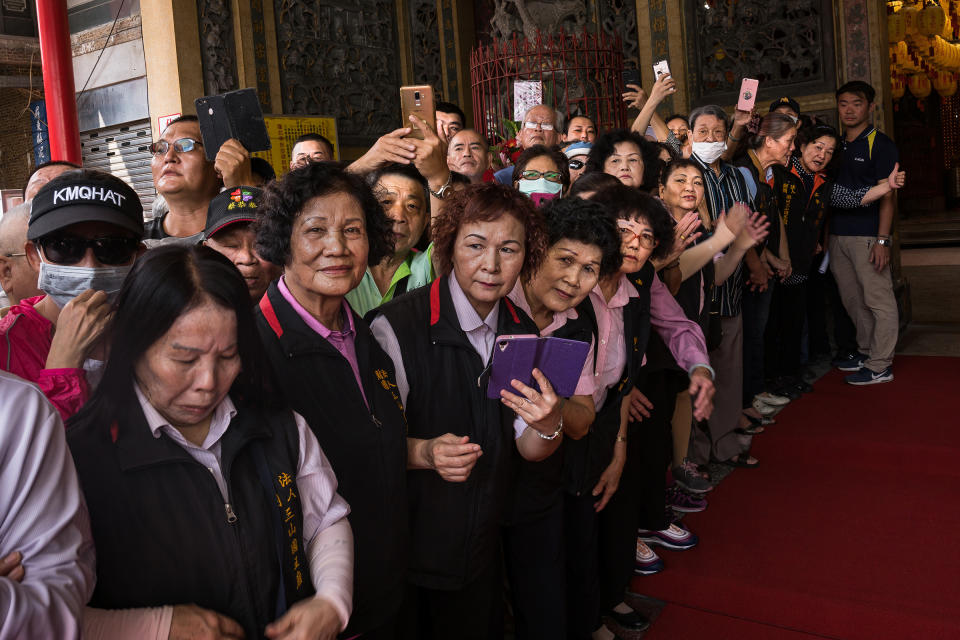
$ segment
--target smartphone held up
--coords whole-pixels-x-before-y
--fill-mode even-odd
[[[754,107],[757,95],[758,83],[758,79],[744,78],[741,85],[737,107],[738,110],[748,112],[752,111]]]
[[[405,137],[424,139],[423,127],[429,127],[436,132],[435,100],[432,86],[418,85],[416,86],[401,86],[400,91],[402,118],[402,127],[412,127],[412,132]],[[417,117],[418,126],[410,122],[410,115]],[[422,124],[425,120],[426,124]]]

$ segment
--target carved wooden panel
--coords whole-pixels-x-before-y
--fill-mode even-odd
[[[620,37],[623,44],[624,60],[624,67],[628,69],[639,69],[639,51],[637,27],[636,0],[596,0],[598,19],[601,29],[608,34]]]
[[[201,47],[201,61],[206,95],[220,94],[237,88],[236,53],[233,29],[232,2],[228,0],[197,0],[198,19]]]
[[[761,95],[818,93],[832,91],[834,87],[832,0],[687,0],[686,11],[690,77],[688,81],[694,105],[715,102],[726,104],[735,101],[742,78],[747,77],[759,79]]]
[[[442,93],[442,56],[439,33],[437,10],[437,4],[435,0],[410,0],[409,5],[410,30],[412,42],[412,56],[414,71],[414,84],[430,84],[435,90]]]
[[[336,115],[341,142],[348,145],[368,145],[381,135],[398,127],[399,119],[399,76],[394,3],[388,0],[274,0],[284,114]]]

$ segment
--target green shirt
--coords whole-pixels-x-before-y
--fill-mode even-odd
[[[400,281],[407,277],[406,292],[427,285],[435,279],[432,263],[432,257],[433,243],[430,243],[425,252],[417,252],[411,251],[404,262],[400,264],[393,276],[386,293],[382,295],[368,267],[359,285],[345,295],[355,313],[364,316],[370,311],[389,301],[394,297],[397,286]]]

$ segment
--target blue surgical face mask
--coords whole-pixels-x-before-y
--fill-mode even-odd
[[[112,267],[81,267],[53,264],[42,261],[40,267],[38,281],[38,288],[52,298],[61,309],[68,302],[87,289],[91,289],[105,292],[111,302],[115,299],[127,274],[131,271],[132,265]]]
[[[545,201],[560,197],[562,189],[562,184],[548,181],[542,177],[534,180],[520,180],[518,186],[518,190],[529,197],[534,203],[538,208]]]

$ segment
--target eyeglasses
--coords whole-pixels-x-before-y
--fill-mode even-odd
[[[6,253],[2,255],[5,257],[25,257],[27,253]]]
[[[619,228],[621,236],[621,241],[628,244],[637,238],[642,248],[647,249],[652,249],[657,246],[658,242],[653,234],[649,232],[642,232],[641,234],[637,234],[627,227],[621,226]]]
[[[529,129],[535,129],[539,128],[545,131],[553,131],[555,127],[554,124],[548,123],[544,123],[529,121],[524,121],[524,128]]]
[[[585,165],[584,161],[577,159],[570,159],[568,165],[570,170],[578,170],[582,169]]]
[[[99,262],[106,265],[118,265],[127,263],[134,257],[139,247],[140,241],[136,238],[126,237],[104,236],[93,238],[87,238],[70,235],[54,235],[40,238],[38,242],[45,258],[51,262],[66,265],[72,265],[81,261],[86,253],[87,248],[92,248],[94,255]]]
[[[550,182],[561,183],[562,179],[561,173],[556,171],[550,171],[542,172],[534,170],[525,170],[521,172],[521,179],[526,180],[535,180],[541,177]]]
[[[192,151],[198,146],[202,146],[202,142],[189,138],[176,139],[173,143],[163,140],[151,144],[150,151],[154,156],[161,156],[166,154],[172,143],[173,149],[179,153],[186,153]]]

